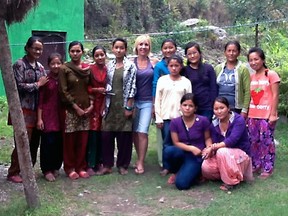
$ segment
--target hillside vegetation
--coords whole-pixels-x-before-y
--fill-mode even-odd
[[[192,40],[198,42],[201,46],[204,55],[204,59],[214,66],[223,59],[223,49],[225,43],[229,40],[239,40],[242,47],[242,53],[241,60],[246,61],[246,54],[250,47],[259,46],[265,51],[267,63],[268,67],[276,71],[281,75],[280,98],[279,112],[283,115],[288,116],[288,51],[287,27],[288,2],[285,0],[262,0],[260,4],[258,0],[159,0],[85,0],[85,27],[86,37],[90,42],[85,43],[85,47],[91,48],[97,44],[101,44],[109,50],[111,41],[114,37],[125,37],[128,41],[129,48],[127,53],[132,54],[133,46],[135,39],[138,34],[149,33],[152,38],[153,45],[152,50],[153,53],[160,53],[160,47],[162,40],[168,37],[172,38],[177,42],[178,46],[183,48],[185,44]],[[191,18],[198,18],[200,21],[196,25],[190,26],[181,25],[181,22]],[[219,37],[209,26],[216,26],[221,28],[227,33],[225,37]]]

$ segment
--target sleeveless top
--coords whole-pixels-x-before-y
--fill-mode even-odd
[[[139,69],[137,62],[137,58],[134,59],[134,62],[137,68],[136,79],[136,84],[137,92],[135,96],[135,100],[142,101],[151,101],[153,100],[152,93],[153,72],[154,69],[149,58],[147,57],[148,62],[147,63],[147,67],[144,69]]]

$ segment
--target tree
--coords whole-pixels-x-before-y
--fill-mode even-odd
[[[259,36],[258,38],[259,32],[259,22],[286,16],[287,12],[287,1],[285,0],[261,0],[261,3],[257,0],[224,0],[226,3],[230,14],[233,16],[234,22],[239,21],[249,21],[255,23],[255,46],[259,46]]]
[[[0,51],[1,55],[0,62],[0,67],[2,72],[2,76],[6,92],[7,99],[12,122],[13,123],[14,133],[17,145],[17,150],[21,173],[23,178],[23,182],[25,195],[27,203],[30,208],[35,208],[40,206],[38,187],[37,186],[34,173],[32,167],[31,157],[30,154],[28,137],[25,124],[15,80],[13,75],[11,57],[11,53],[9,45],[8,37],[6,29],[6,24],[10,25],[15,22],[20,22],[25,16],[29,10],[37,5],[38,0],[5,0],[5,4],[3,0],[2,0],[0,12]]]

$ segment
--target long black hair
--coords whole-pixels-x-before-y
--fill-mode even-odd
[[[268,69],[266,68],[268,68],[266,64],[265,65],[265,60],[266,58],[264,52],[261,48],[257,47],[253,47],[248,51],[247,58],[249,63],[249,58],[250,54],[256,52],[259,56],[264,62],[263,64],[264,68]],[[265,75],[267,76],[266,73]]]
[[[181,104],[186,101],[189,100],[191,100],[195,106],[196,108],[198,105],[198,103],[193,93],[187,93],[183,95],[180,101],[180,105]]]
[[[73,46],[78,45],[80,46],[82,52],[84,52],[84,49],[83,44],[79,41],[73,41],[69,44],[68,49],[69,52]]]
[[[197,74],[198,72],[199,79],[203,80],[205,82],[209,82],[209,78],[208,73],[205,69],[203,61],[201,49],[199,44],[195,42],[190,42],[186,44],[184,52],[186,56],[189,49],[193,47],[198,51],[200,55],[200,59],[199,60]],[[190,67],[191,62],[187,59],[187,67]]]
[[[27,49],[32,47],[34,43],[38,41],[39,42],[43,45],[43,42],[41,38],[36,36],[32,36],[30,37],[29,37],[24,48],[24,49],[26,53],[28,52]]]

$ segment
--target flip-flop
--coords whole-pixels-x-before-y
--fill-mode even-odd
[[[175,184],[176,178],[176,174],[173,174],[168,178],[167,183],[173,185],[171,184]]]
[[[257,177],[260,179],[265,180],[271,176],[272,174],[273,173],[263,172]]]
[[[90,177],[88,173],[85,171],[80,171],[79,174],[80,177],[83,178],[89,178]]]
[[[73,171],[68,174],[70,175],[68,175],[71,180],[75,180],[79,178],[79,175],[74,171]]]
[[[145,170],[142,168],[143,169],[139,168],[136,167],[134,170],[135,172],[135,174],[142,175],[140,174],[144,174]]]

